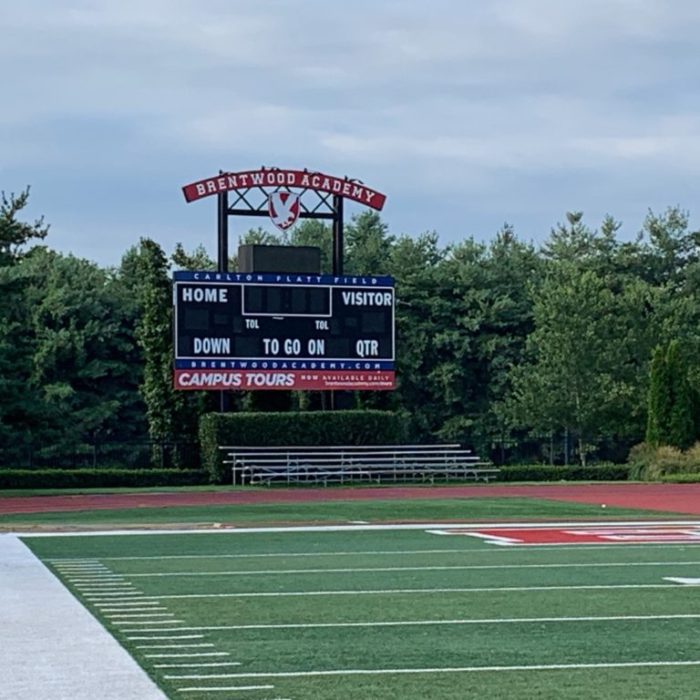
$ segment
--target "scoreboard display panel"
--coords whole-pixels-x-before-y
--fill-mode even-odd
[[[175,313],[175,387],[179,389],[235,389],[246,390],[269,389],[393,389],[395,380],[394,281],[389,277],[350,276],[268,273],[187,272],[175,272],[173,290]]]

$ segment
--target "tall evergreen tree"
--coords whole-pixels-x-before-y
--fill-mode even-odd
[[[30,383],[35,342],[29,323],[30,311],[26,302],[26,292],[32,281],[33,273],[22,264],[32,249],[32,243],[45,238],[49,228],[44,222],[43,217],[32,223],[22,220],[22,211],[28,204],[29,192],[28,188],[18,195],[0,193],[0,460],[6,463],[24,463],[29,447],[34,440],[35,429],[41,425],[39,402]]]
[[[650,367],[650,379],[648,397],[648,411],[646,435],[646,440],[649,444],[657,446],[666,440],[664,436],[668,435],[672,402],[671,403],[670,384],[666,351],[662,346],[656,346],[653,352]]]
[[[138,274],[139,286],[137,290],[141,315],[136,327],[136,338],[143,355],[143,380],[141,392],[146,408],[149,437],[156,442],[172,441],[183,429],[178,424],[178,416],[182,409],[182,401],[173,389],[172,368],[172,295],[167,258],[159,245],[150,239],[141,239],[135,263],[135,270]],[[159,459],[158,452],[153,459]]]
[[[688,379],[688,366],[679,343],[674,340],[669,344],[666,361],[669,375],[670,390],[672,401],[666,442],[671,445],[683,450],[689,448],[693,444],[695,436],[695,429],[693,413],[693,400],[690,385]]]

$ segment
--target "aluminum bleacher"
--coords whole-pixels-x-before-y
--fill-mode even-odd
[[[488,481],[497,477],[499,469],[457,444],[437,445],[383,445],[294,447],[290,446],[265,447],[251,446],[240,447],[220,446],[224,463],[231,467],[233,484],[264,485],[283,484],[287,485],[347,483],[428,482],[458,480]]]

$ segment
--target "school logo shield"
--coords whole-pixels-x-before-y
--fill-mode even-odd
[[[288,192],[278,191],[269,195],[268,200],[268,209],[271,220],[277,227],[284,231],[293,225],[299,217],[300,209],[300,200],[299,195]]]

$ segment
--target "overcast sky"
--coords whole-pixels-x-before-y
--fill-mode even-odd
[[[593,227],[608,213],[623,221],[622,236],[633,237],[647,213],[680,203],[696,226],[700,154],[700,4],[695,0],[141,0],[98,1],[24,0],[3,3],[0,15],[0,60],[3,70],[0,104],[0,189],[10,192],[32,185],[30,216],[44,214],[51,225],[48,245],[111,266],[143,235],[153,237],[169,252],[179,240],[189,249],[201,243],[214,252],[216,207],[211,198],[186,205],[180,187],[224,169],[234,171],[269,166],[304,168],[359,178],[388,197],[383,214],[393,233],[415,234],[435,229],[444,245],[471,237],[487,242],[507,220],[523,240],[542,241],[567,210],[582,210]],[[232,228],[246,229],[261,221],[237,218]]]

